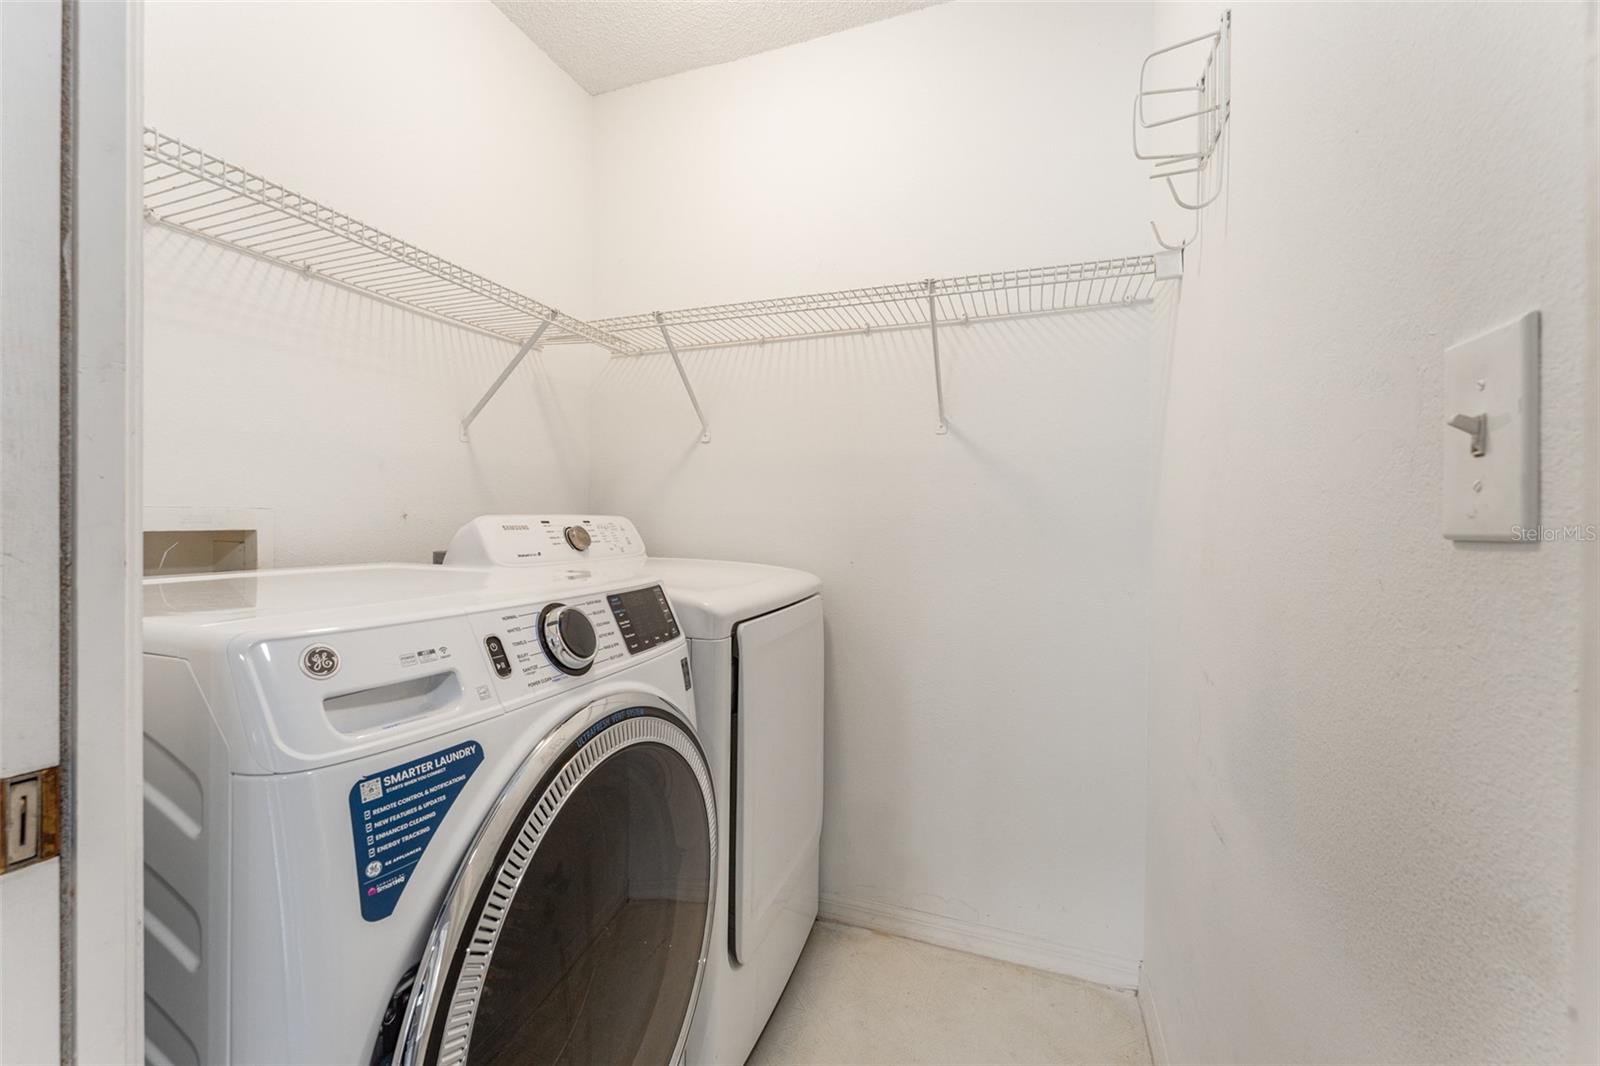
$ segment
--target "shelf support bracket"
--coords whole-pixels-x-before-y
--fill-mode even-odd
[[[671,358],[697,418],[701,425],[702,431],[700,443],[709,443],[711,438],[708,425],[697,398],[671,337],[661,312],[654,312],[653,316],[661,333],[667,352]]]
[[[462,420],[460,428],[460,440],[466,442],[469,438],[469,427],[529,353],[537,348],[539,342],[551,323],[552,319],[546,318],[522,345],[512,359],[473,407]]]
[[[936,434],[943,435],[947,433],[947,426],[942,381],[942,371],[939,344],[936,293],[937,282],[933,279],[926,279],[924,284],[928,294],[928,316],[929,320],[938,417]]]

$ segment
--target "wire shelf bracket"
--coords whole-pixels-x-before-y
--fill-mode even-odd
[[[546,319],[522,345],[500,374],[462,420],[460,426],[460,441],[468,442],[470,426],[521,363],[531,352],[539,350],[541,339],[551,324],[551,319]]]
[[[653,312],[652,316],[658,325],[665,348],[671,359],[696,416],[700,423],[702,431],[700,438],[701,444],[710,443],[711,438],[708,424],[701,408],[695,392],[671,336],[662,312]]]
[[[925,281],[928,297],[928,317],[933,365],[937,413],[936,434],[943,435],[947,433],[948,428],[946,419],[938,331],[937,280],[929,278]]]

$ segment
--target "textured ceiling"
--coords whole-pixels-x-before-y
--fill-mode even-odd
[[[721,63],[825,35],[928,6],[937,0],[641,0],[493,0],[508,18],[588,92],[597,94],[684,71]]]

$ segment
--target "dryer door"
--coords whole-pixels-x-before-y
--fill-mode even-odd
[[[699,745],[679,715],[650,698],[621,696],[601,700],[577,714],[535,749],[505,789],[468,851],[430,936],[399,1038],[398,1062],[438,1064],[539,1063],[669,1064],[681,1054],[707,956],[715,886],[717,826],[711,779]]]
[[[810,929],[818,906],[818,852],[823,809],[823,611],[820,595],[736,625],[736,686],[734,745],[737,757],[729,806],[730,947],[737,961],[749,964],[776,928],[789,929],[789,942],[803,942]]]

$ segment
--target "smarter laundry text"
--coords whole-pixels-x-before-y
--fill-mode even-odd
[[[430,840],[484,756],[480,744],[469,741],[439,752],[362,777],[350,789],[349,800],[360,909],[365,920],[377,921],[390,916],[420,862]]]

